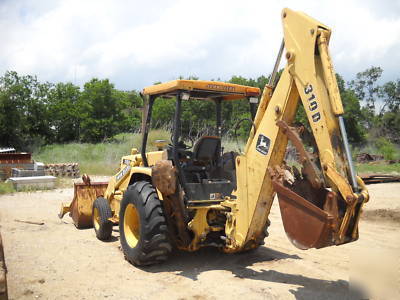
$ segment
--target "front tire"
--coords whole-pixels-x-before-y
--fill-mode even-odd
[[[113,223],[108,219],[112,217],[112,212],[109,204],[107,200],[102,197],[98,197],[93,204],[92,213],[93,225],[96,235],[99,240],[107,240],[111,238],[112,232]]]
[[[159,263],[166,260],[172,248],[168,236],[168,230],[163,210],[162,203],[159,199],[153,186],[148,181],[139,181],[128,187],[121,202],[119,227],[120,233],[120,240],[123,252],[127,260],[134,265],[149,265]]]

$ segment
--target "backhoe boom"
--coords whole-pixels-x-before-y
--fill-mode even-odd
[[[255,247],[263,237],[262,233],[265,228],[276,190],[278,193],[284,226],[289,238],[297,246],[304,249],[315,247],[319,248],[352,241],[358,238],[357,224],[362,204],[368,200],[368,194],[361,180],[355,176],[342,119],[343,109],[336,80],[328,50],[328,45],[331,32],[328,27],[302,13],[284,9],[282,15],[287,63],[273,92],[271,86],[265,87],[255,119],[256,130],[251,133],[244,153],[236,158],[238,182],[237,203],[230,203],[232,210],[226,230],[229,243],[227,250]],[[306,155],[302,141],[296,129],[291,127],[299,104],[304,107],[316,146],[314,154]],[[301,173],[294,174],[295,182],[285,179],[290,167],[281,167],[284,161],[288,138],[300,154],[303,166]],[[312,223],[311,218],[320,223],[306,230],[307,226],[300,226]],[[306,239],[313,236],[311,240]]]

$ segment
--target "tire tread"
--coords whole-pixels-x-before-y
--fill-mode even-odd
[[[149,265],[159,263],[165,261],[172,249],[168,236],[168,232],[166,220],[163,212],[162,203],[159,199],[154,187],[147,181],[139,181],[129,186],[121,203],[121,207],[120,218],[124,216],[124,208],[130,203],[137,205],[142,205],[142,209],[138,209],[139,213],[143,212],[144,216],[140,216],[141,226],[141,235],[138,245],[134,248],[130,248],[125,239],[123,231],[123,219],[120,223],[121,243],[126,260],[135,265]]]
[[[110,206],[108,202],[105,198],[101,197],[99,197],[94,201],[93,206],[93,216],[94,214],[94,208],[96,207],[99,213],[100,217],[100,226],[98,230],[94,227],[96,235],[96,237],[100,240],[107,240],[111,238],[113,223],[107,219],[112,218],[112,212]]]

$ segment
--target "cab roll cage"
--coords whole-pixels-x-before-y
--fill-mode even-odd
[[[181,167],[179,163],[178,150],[177,151],[180,136],[181,134],[181,124],[182,96],[183,93],[189,93],[186,91],[179,91],[176,95],[176,101],[173,125],[172,158],[174,164],[178,172],[178,178],[181,185],[186,195],[188,191],[186,184],[186,179],[184,178]],[[153,105],[158,95],[150,95],[149,98],[148,105],[144,105],[145,114],[146,116],[144,125],[142,129],[143,131],[143,135],[141,149],[141,154],[143,163],[145,167],[149,167],[148,162],[146,155],[147,140],[151,122],[152,112]],[[215,135],[221,137],[222,135],[222,98],[218,98],[214,100],[216,107],[216,130]],[[253,121],[257,110],[257,104],[249,101],[251,117]],[[146,102],[144,97],[145,96],[141,94],[142,99]]]

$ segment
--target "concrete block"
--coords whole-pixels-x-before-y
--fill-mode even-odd
[[[30,177],[41,176],[45,176],[45,174],[44,169],[40,170],[27,170],[15,168],[12,168],[11,177]]]
[[[33,177],[12,177],[8,179],[9,181],[13,183],[15,189],[18,191],[25,189],[55,189],[56,177],[52,176],[35,176]]]
[[[44,163],[40,162],[34,162],[34,170],[44,170]]]

